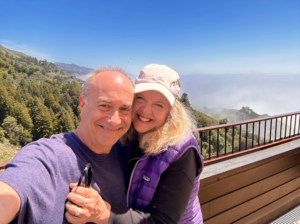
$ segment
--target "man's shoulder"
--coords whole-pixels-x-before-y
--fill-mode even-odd
[[[46,148],[50,149],[53,148],[60,149],[60,147],[68,147],[66,143],[66,138],[65,134],[56,134],[54,135],[53,135],[49,138],[42,138],[32,142],[23,147],[22,149],[29,148]]]
[[[55,156],[53,157],[58,157],[70,154],[71,152],[73,155],[73,150],[68,146],[66,138],[68,138],[67,134],[57,134],[55,135],[54,135],[49,138],[42,138],[38,140],[32,142],[23,147],[20,151],[15,157],[17,158],[26,156],[43,158],[45,157],[49,158]]]

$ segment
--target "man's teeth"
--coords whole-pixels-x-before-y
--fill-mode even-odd
[[[150,119],[144,118],[140,116],[138,117],[143,121],[150,121]]]
[[[103,126],[104,129],[107,130],[112,131],[116,131],[116,129],[111,129]]]

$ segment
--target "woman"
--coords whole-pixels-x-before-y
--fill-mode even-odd
[[[140,73],[135,82],[135,97],[132,110],[132,126],[125,136],[123,136],[123,142],[126,146],[125,158],[128,163],[128,173],[131,173],[129,181],[129,186],[127,196],[127,206],[132,209],[121,209],[112,207],[110,215],[110,223],[128,223],[132,223],[202,223],[202,215],[198,198],[199,182],[199,177],[203,168],[203,164],[196,138],[192,133],[196,126],[194,121],[178,100],[178,96],[180,89],[180,79],[178,75],[175,71],[164,65],[151,64],[146,66]],[[91,215],[95,214],[96,210],[100,214],[109,214],[110,205],[99,197],[95,196],[95,207],[91,207]],[[82,202],[72,201],[80,205]]]

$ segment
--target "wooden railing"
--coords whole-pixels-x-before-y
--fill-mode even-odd
[[[285,142],[300,137],[300,111],[296,112],[261,118],[226,124],[207,127],[197,129],[200,135],[200,142],[201,152],[204,157],[204,163],[206,164],[218,161],[219,160],[256,150]]]

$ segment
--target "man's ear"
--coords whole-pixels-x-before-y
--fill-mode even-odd
[[[86,103],[85,100],[84,96],[81,94],[80,93],[80,98],[79,99],[81,112],[80,114],[82,117],[82,113]]]

